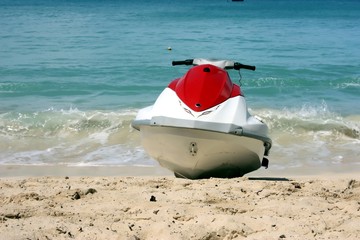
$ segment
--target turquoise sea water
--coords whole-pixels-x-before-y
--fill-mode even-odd
[[[156,165],[155,161],[149,158],[141,147],[138,132],[131,129],[130,123],[139,109],[153,103],[157,96],[170,81],[186,72],[187,67],[171,67],[171,61],[197,57],[233,60],[258,67],[255,72],[242,71],[241,85],[251,112],[263,118],[270,127],[270,134],[274,143],[270,157],[270,169],[290,169],[315,168],[321,171],[335,171],[344,168],[360,168],[360,48],[360,2],[356,0],[332,1],[319,0],[309,1],[281,0],[246,0],[242,3],[223,0],[150,0],[144,1],[112,0],[1,0],[0,8],[0,164],[63,165],[77,166],[102,165]],[[238,83],[239,73],[231,72],[234,81]]]

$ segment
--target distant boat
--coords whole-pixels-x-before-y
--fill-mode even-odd
[[[234,2],[243,2],[245,0],[231,0]]]

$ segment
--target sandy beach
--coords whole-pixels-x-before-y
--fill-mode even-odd
[[[0,239],[174,239],[335,239],[360,239],[360,178],[354,174],[348,175],[342,174],[329,176],[261,177],[248,176],[243,178],[194,180],[177,179],[169,174],[153,171],[151,176],[75,176],[57,173],[53,176],[9,176],[0,178]]]

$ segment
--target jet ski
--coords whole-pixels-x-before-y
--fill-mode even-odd
[[[263,166],[267,168],[269,163],[268,157],[272,142],[268,135],[268,128],[262,119],[249,113],[243,92],[239,85],[233,83],[227,71],[232,70],[255,70],[255,66],[246,65],[228,60],[215,60],[199,58],[180,61],[173,61],[171,65],[188,65],[192,66],[182,77],[175,79],[162,91],[153,105],[140,109],[132,123],[132,127],[140,131],[142,145],[147,153],[162,166],[174,172],[175,176],[190,179],[197,179],[215,177],[225,178],[240,177]]]

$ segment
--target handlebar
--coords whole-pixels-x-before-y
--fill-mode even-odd
[[[245,69],[255,71],[256,67],[255,66],[240,64],[242,63],[235,62],[234,65],[233,69],[234,68],[236,70]]]
[[[255,71],[256,67],[254,66],[242,64],[238,62],[226,61],[213,61],[205,59],[186,59],[188,60],[178,61],[172,61],[172,66],[181,65],[199,65],[207,63],[211,63],[216,66],[221,67],[225,69],[233,69],[237,70],[244,69]],[[221,66],[217,65],[220,64],[221,64]]]
[[[180,61],[172,61],[172,66],[179,65],[193,65],[193,59],[186,59],[188,60]]]

